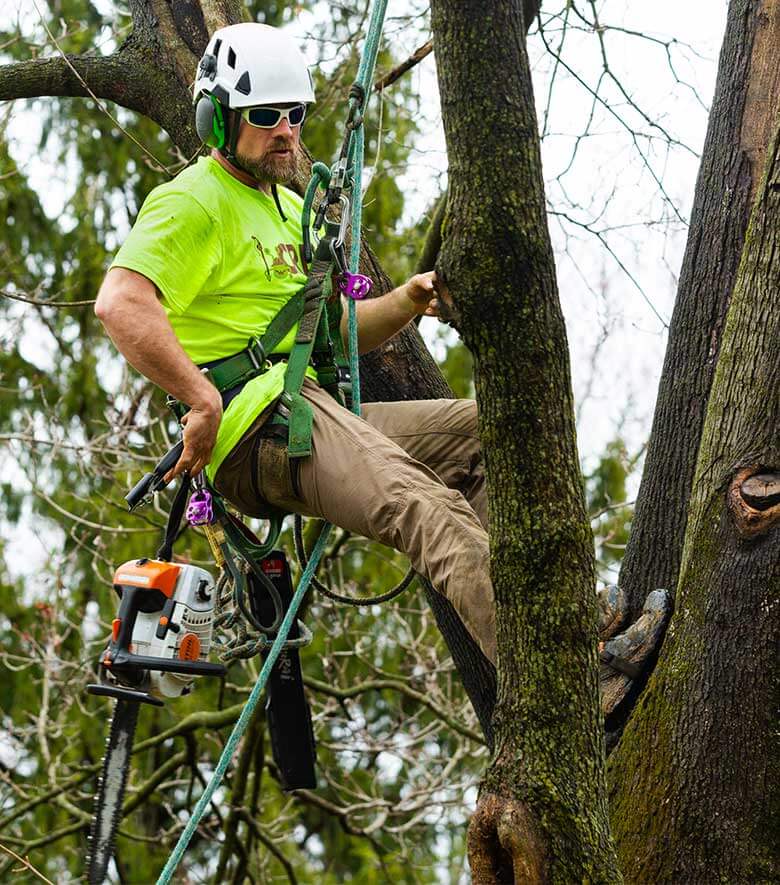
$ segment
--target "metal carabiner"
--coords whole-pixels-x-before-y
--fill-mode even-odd
[[[339,195],[339,202],[341,206],[341,217],[339,221],[339,232],[334,244],[336,248],[343,246],[346,233],[351,220],[350,209],[350,203],[348,197],[343,193]]]

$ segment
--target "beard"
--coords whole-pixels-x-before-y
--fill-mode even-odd
[[[294,146],[284,139],[278,139],[271,143],[266,150],[259,158],[236,152],[236,158],[241,167],[261,184],[288,184],[294,177],[297,166],[297,160]],[[292,150],[288,157],[273,152],[284,149]]]

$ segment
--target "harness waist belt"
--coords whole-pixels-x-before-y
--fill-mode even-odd
[[[259,340],[255,338],[247,348],[234,355],[200,365],[199,367],[220,393],[232,393],[234,388],[240,388],[251,379],[266,372],[273,364],[290,359],[288,353],[270,354],[266,355]]]

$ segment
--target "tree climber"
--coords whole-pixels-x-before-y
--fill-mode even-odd
[[[95,310],[118,349],[135,368],[190,409],[182,420],[184,449],[168,480],[187,470],[193,475],[203,470],[219,492],[248,516],[262,516],[268,506],[321,518],[401,551],[447,597],[486,656],[495,664],[496,650],[493,590],[489,578],[486,489],[477,430],[476,404],[469,399],[365,404],[358,418],[317,383],[316,373],[309,368],[300,393],[313,409],[310,456],[289,458],[283,424],[271,422],[283,390],[286,361],[295,340],[295,326],[260,360],[253,378],[220,394],[202,371],[247,350],[308,278],[302,252],[301,198],[286,186],[295,174],[303,119],[315,93],[303,55],[288,34],[265,25],[244,22],[215,31],[200,62],[194,89],[198,133],[212,146],[212,152],[148,195],[134,226],[111,265],[99,293]],[[433,272],[416,275],[383,297],[357,302],[360,353],[377,348],[418,316],[438,316],[440,300],[449,298],[443,284]]]

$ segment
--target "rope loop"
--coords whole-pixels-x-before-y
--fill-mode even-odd
[[[326,192],[329,188],[332,175],[331,167],[321,161],[317,161],[312,165],[311,176],[305,192],[302,213],[303,256],[307,265],[311,263],[313,256],[311,241],[311,213],[315,195],[319,186]]]

